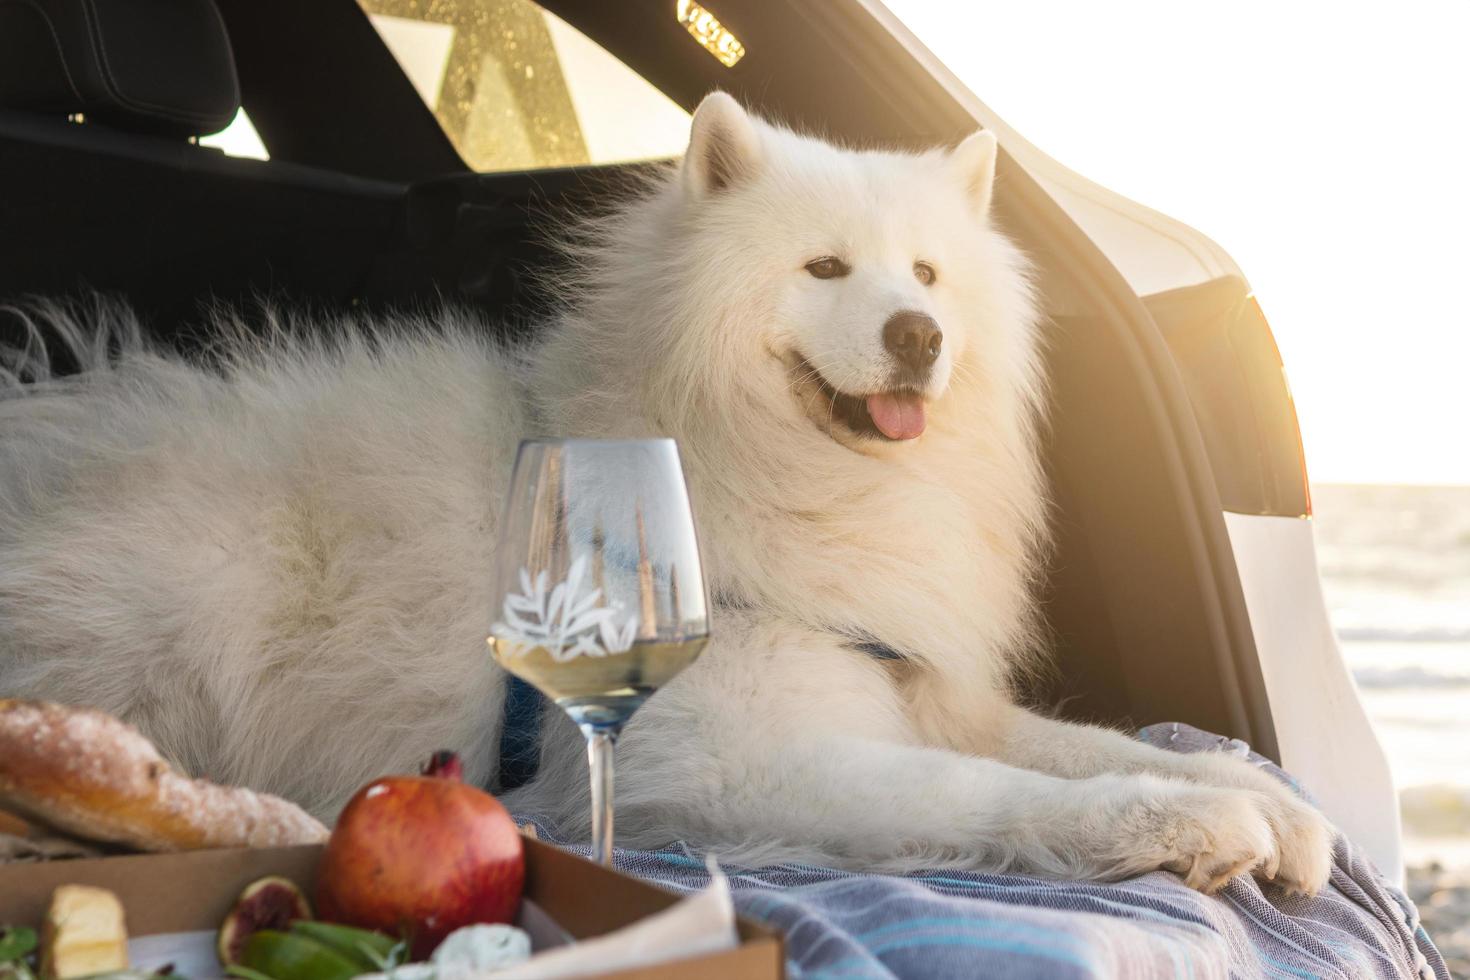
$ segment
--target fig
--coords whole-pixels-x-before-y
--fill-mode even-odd
[[[262,930],[285,930],[293,921],[312,918],[311,908],[306,898],[293,882],[278,876],[269,876],[253,882],[244,889],[233,908],[220,926],[217,941],[217,953],[221,964],[227,966],[240,963],[246,945],[251,936]]]

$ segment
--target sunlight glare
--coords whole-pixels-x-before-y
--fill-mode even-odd
[[[1091,180],[1194,226],[1224,246],[1246,272],[1276,334],[1295,395],[1313,481],[1470,483],[1470,319],[1461,284],[1470,265],[1470,129],[1462,124],[1470,70],[1462,45],[1470,33],[1470,3],[1418,0],[1390,7],[1261,1],[1204,6],[1153,0],[1101,5],[1064,0],[962,7],[939,0],[888,0],[888,5],[991,109],[1041,149]]]

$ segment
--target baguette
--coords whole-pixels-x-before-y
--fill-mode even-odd
[[[101,711],[43,702],[0,699],[0,807],[82,838],[154,852],[241,847],[269,847],[322,842],[328,837],[328,828],[289,801],[239,787],[226,787],[177,774],[135,728]]]

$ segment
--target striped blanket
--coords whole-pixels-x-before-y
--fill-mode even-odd
[[[946,871],[900,876],[860,874],[800,865],[727,870],[740,914],[777,926],[785,934],[789,975],[797,980],[840,978],[1011,978],[1416,977],[1449,979],[1442,959],[1420,925],[1417,910],[1401,891],[1385,882],[1352,842],[1338,838],[1330,886],[1316,898],[1288,898],[1245,877],[1235,879],[1217,896],[1207,897],[1184,887],[1177,876],[1161,871],[1115,884],[1051,881],[1023,876]],[[701,888],[709,881],[702,858],[676,844],[658,851],[617,851],[619,869],[682,891]],[[1141,738],[1171,750],[1250,752],[1245,745],[1181,725],[1157,725],[1140,732]],[[1290,783],[1289,777],[1253,752],[1249,757]],[[556,842],[555,831],[538,821],[542,836]]]

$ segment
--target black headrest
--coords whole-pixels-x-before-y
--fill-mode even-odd
[[[212,0],[0,0],[0,106],[62,115],[76,113],[119,129],[177,136],[210,134],[227,126],[240,106],[239,89],[226,28]]]

